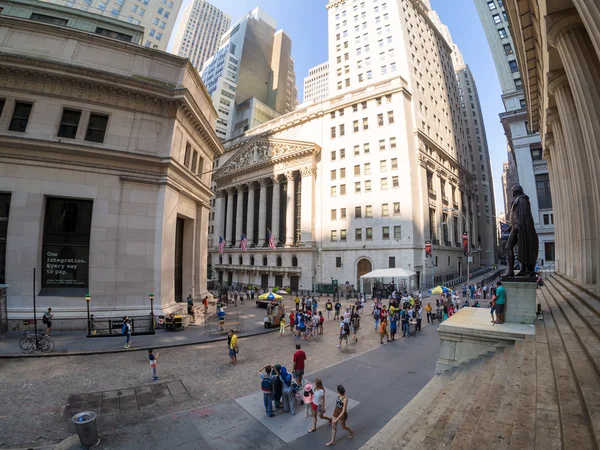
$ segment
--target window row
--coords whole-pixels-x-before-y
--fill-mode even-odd
[[[354,176],[367,175],[371,175],[371,163],[369,162],[363,164],[361,169],[361,165],[355,165],[353,170]],[[336,180],[339,174],[339,179],[343,179],[346,178],[346,168],[342,168],[338,169],[332,169],[330,172],[330,180]],[[391,158],[389,162],[389,166],[390,170],[398,170],[398,158]],[[388,160],[380,160],[380,172],[386,172],[388,169]],[[355,150],[355,155],[357,154],[356,151],[356,145]]]
[[[338,159],[338,152],[340,161],[341,160],[346,158],[346,152],[345,147],[341,149],[331,151],[331,161],[334,161]],[[393,150],[397,148],[397,142],[395,137],[390,137],[388,143],[389,149]],[[378,140],[379,150],[384,152],[387,148],[385,139]],[[370,144],[365,142],[362,146],[362,152],[365,154],[370,154]],[[361,149],[361,145],[355,145],[353,148],[353,152],[354,156],[359,156]]]
[[[331,197],[343,196],[346,195],[346,184],[340,184],[339,187],[339,195],[338,192],[338,186],[330,186],[330,193]],[[389,190],[389,178],[385,177],[380,179],[380,190]],[[354,183],[354,193],[358,194],[363,192],[363,185],[360,181]],[[366,180],[364,183],[364,192],[367,193],[372,192],[372,184],[371,180]],[[392,176],[391,188],[395,189],[399,188],[399,176]]]
[[[401,226],[383,226],[381,229],[381,240],[387,240],[392,239],[397,240],[401,240]],[[373,228],[371,227],[364,228],[365,233],[363,234],[363,228],[356,228],[354,231],[354,241],[360,241],[365,240],[369,241],[373,240]],[[331,230],[330,239],[331,242],[347,242],[347,229],[340,229],[338,235],[338,230]]]
[[[86,128],[85,134],[79,137],[87,141],[100,143],[104,142],[109,116],[105,114],[91,112],[86,124],[81,124],[82,114],[82,110],[77,109],[63,108],[62,115],[56,133],[57,137],[72,139],[77,139],[78,131],[82,126]],[[34,105],[32,102],[20,101],[15,101],[8,127],[8,131],[21,132],[26,132]],[[0,115],[2,114],[7,99],[0,99]]]
[[[381,217],[389,217],[390,214],[396,216],[400,215],[400,202],[393,202],[391,205],[391,212],[390,209],[390,203],[385,203],[381,204]],[[373,218],[373,205],[366,205],[364,208],[364,218]],[[355,211],[354,218],[363,218],[363,206],[356,206]],[[333,208],[330,212],[330,217],[331,221],[336,221],[338,217],[338,210]],[[340,220],[346,219],[346,208],[340,208],[339,212]]]

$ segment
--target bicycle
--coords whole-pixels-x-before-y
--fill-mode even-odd
[[[24,337],[19,341],[19,346],[24,353],[28,354],[33,352],[37,350],[44,352],[50,352],[54,351],[55,347],[54,342],[47,337],[42,335],[28,332],[29,331],[24,331],[23,334]]]

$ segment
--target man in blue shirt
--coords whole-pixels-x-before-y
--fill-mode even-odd
[[[261,379],[261,389],[263,392],[263,399],[266,412],[268,417],[274,417],[275,415],[273,412],[272,404],[273,398],[273,387],[274,379],[278,376],[277,372],[274,377],[272,374],[272,365],[267,365],[259,370],[259,375]]]

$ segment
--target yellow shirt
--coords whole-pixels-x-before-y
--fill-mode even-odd
[[[237,337],[234,333],[232,337],[231,336],[230,347],[232,349],[234,349],[237,344],[238,337],[237,339]]]
[[[297,296],[295,299],[295,303],[299,303],[300,301],[300,300]]]
[[[428,304],[425,308],[426,312],[431,312],[432,308],[431,305]]]

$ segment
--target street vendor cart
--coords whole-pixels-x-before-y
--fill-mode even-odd
[[[281,318],[285,313],[285,309],[281,301],[273,301],[267,305],[266,312],[264,319],[264,328],[268,328],[279,327]]]

